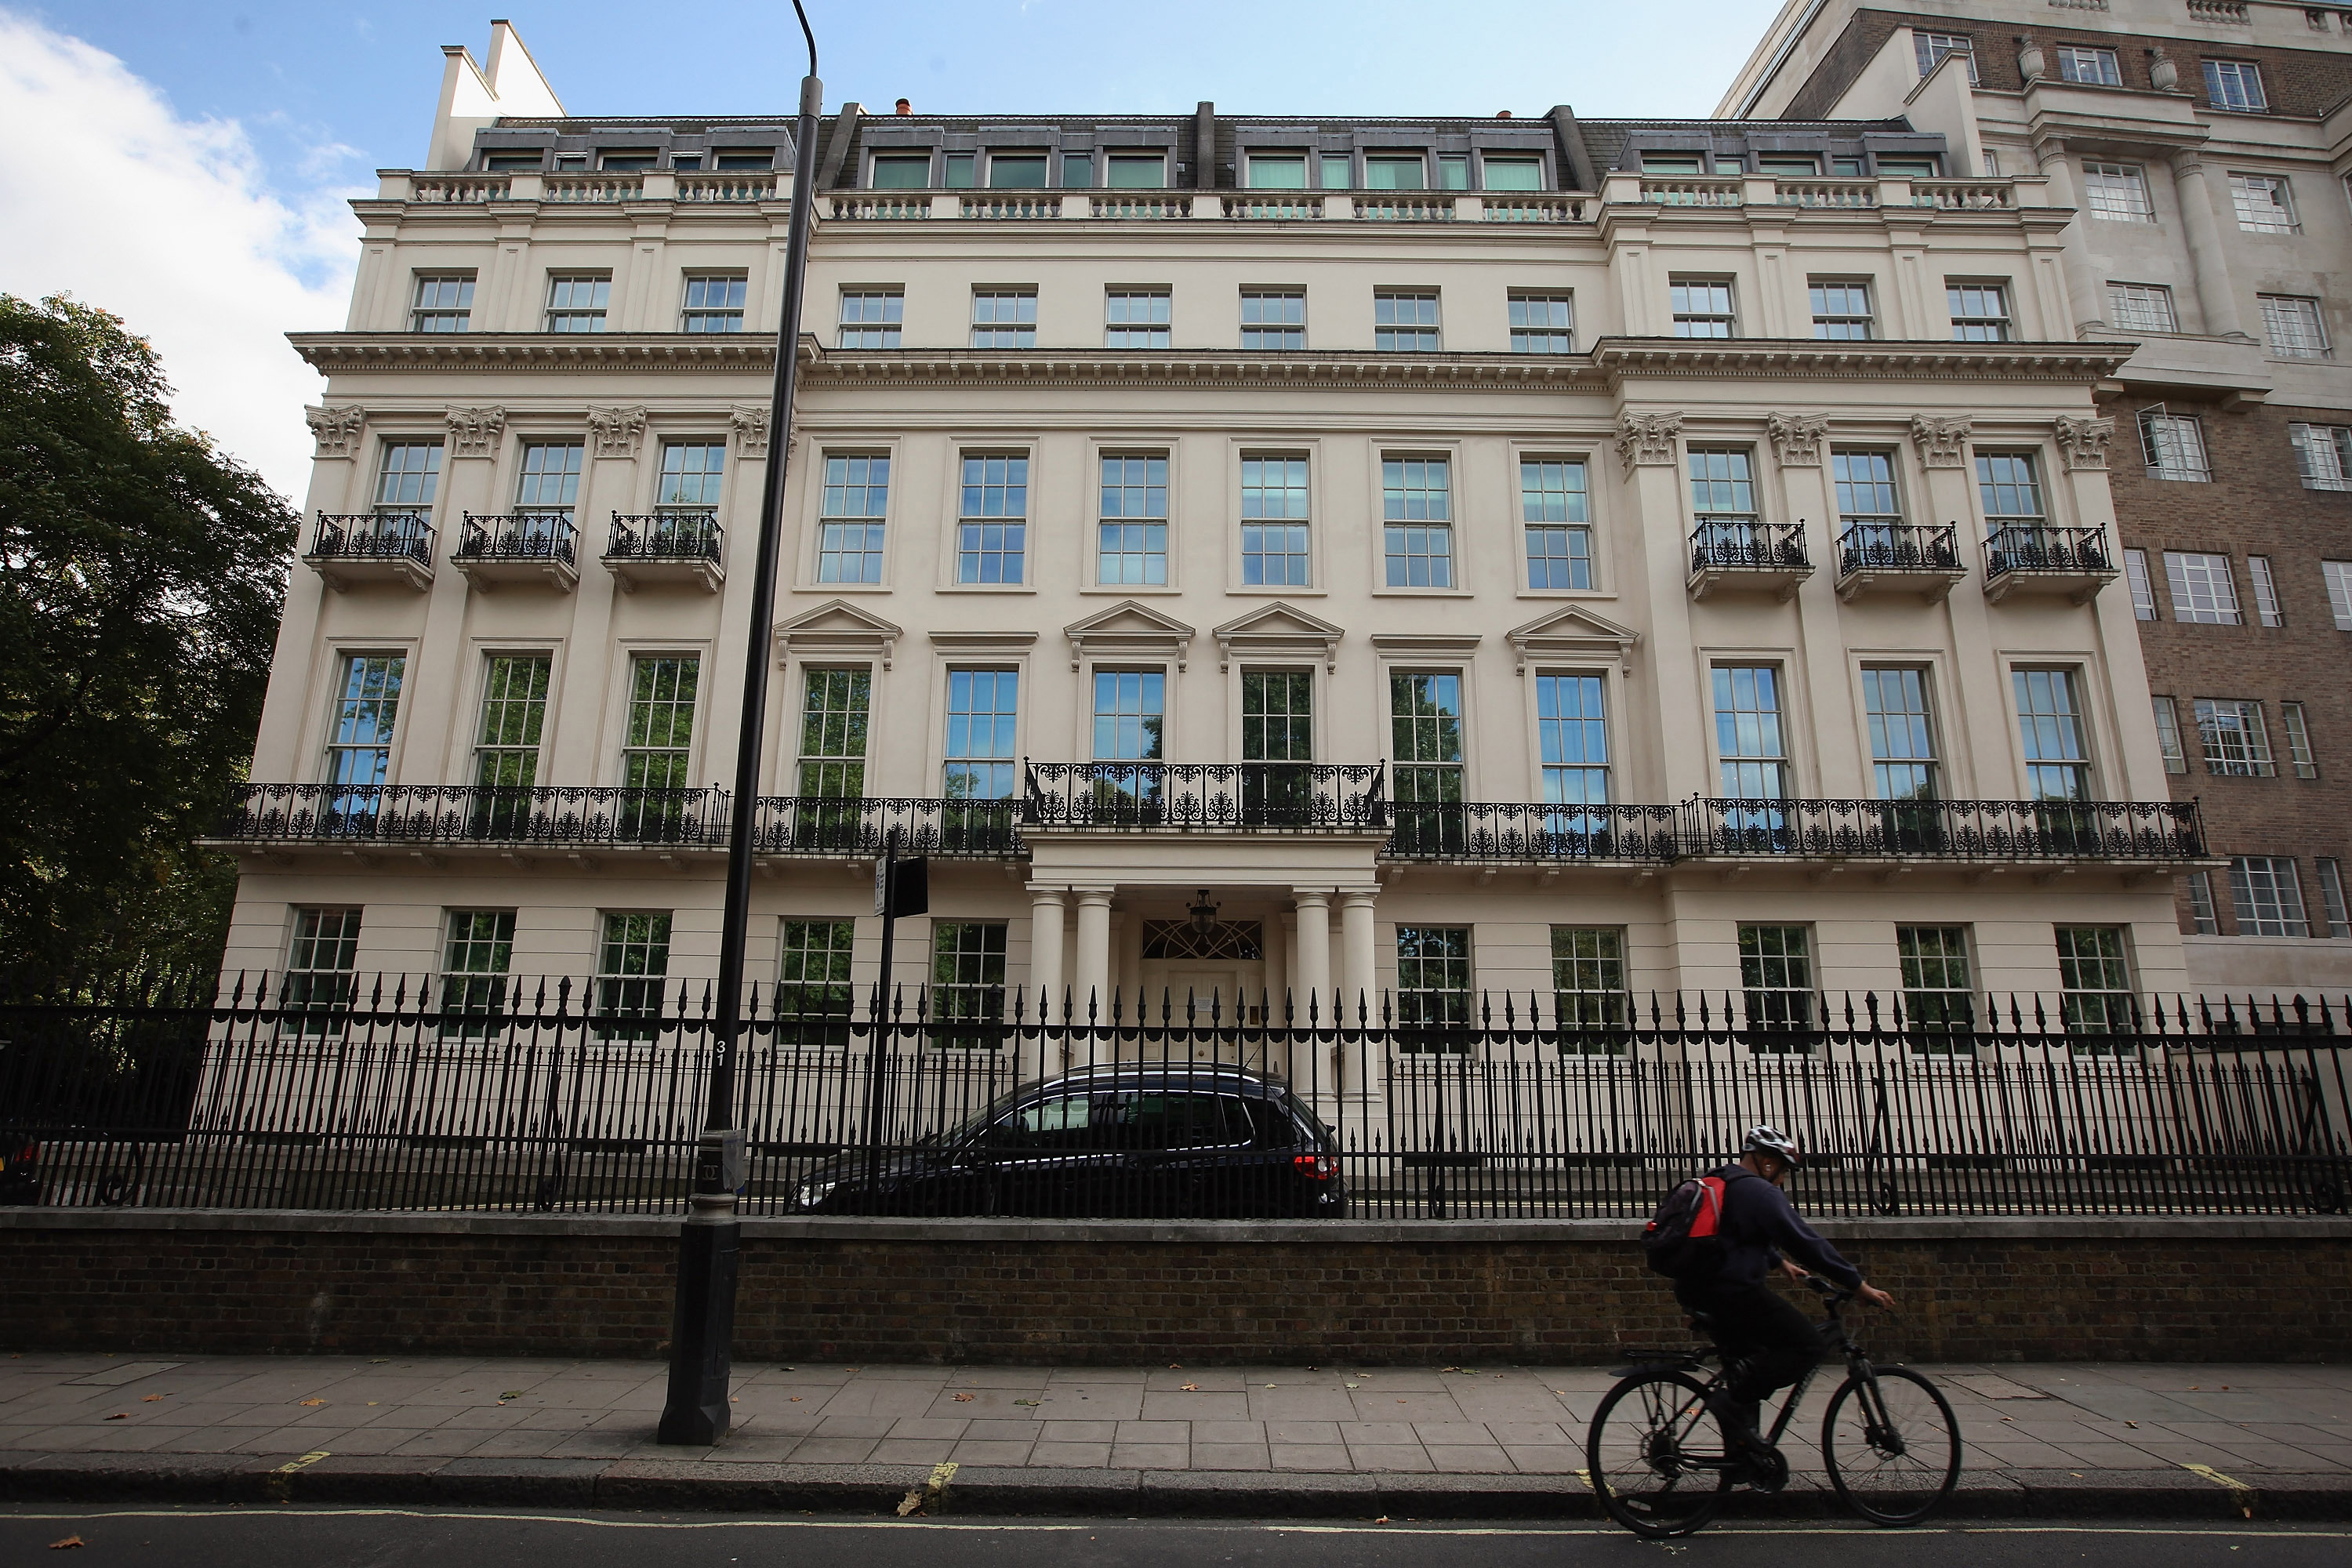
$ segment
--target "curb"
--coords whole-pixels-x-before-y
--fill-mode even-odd
[[[895,1515],[908,1493],[930,1490],[927,1514],[1257,1518],[1587,1519],[1598,1514],[1580,1482],[1562,1476],[1242,1472],[960,1467],[943,1485],[926,1466],[824,1466],[686,1459],[488,1458],[331,1455],[289,1466],[250,1456],[19,1454],[0,1461],[0,1502],[173,1502],[465,1506]],[[2163,1471],[2069,1472],[1998,1469],[1966,1473],[1937,1520],[2068,1519],[2352,1521],[2352,1474],[2267,1474],[2226,1483]],[[1776,1497],[1738,1490],[1727,1499],[1722,1517],[1751,1520],[1846,1517],[1829,1490],[1801,1481]]]

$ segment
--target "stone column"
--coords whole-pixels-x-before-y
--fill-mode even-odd
[[[2062,260],[2071,320],[2052,324],[2055,330],[2046,335],[2073,337],[2080,323],[2105,319],[2104,290],[2089,251],[2084,227],[2087,218],[2065,144],[2054,137],[2037,142],[2034,151],[2041,173],[2049,180],[2048,199],[2051,205],[2075,209],[2076,216],[2063,230]]]
[[[1033,915],[1028,995],[1033,1005],[1043,1000],[1040,1017],[1062,1017],[1065,1000],[1064,961],[1065,953],[1066,895],[1062,889],[1031,889]]]
[[[1293,889],[1297,908],[1297,940],[1292,962],[1296,982],[1296,1006],[1303,1027],[1311,997],[1320,1022],[1328,1023],[1332,1004],[1329,908],[1331,894],[1328,889]]]
[[[1104,887],[1075,889],[1077,899],[1074,1010],[1076,1018],[1086,1020],[1090,1001],[1100,1017],[1107,1020],[1111,999],[1110,909],[1112,890]]]
[[[1283,995],[1286,984],[1286,934],[1281,911],[1276,910],[1261,923],[1263,968],[1262,1000],[1265,1012],[1265,1022],[1270,1026],[1278,1024],[1282,1016]]]
[[[2204,332],[2216,336],[2242,335],[2243,331],[2204,168],[2198,153],[2184,149],[2172,154],[2171,165]]]
[[[1353,889],[1341,892],[1341,1016],[1353,1022],[1361,1008],[1375,1018],[1379,1013],[1378,1000],[1370,994],[1377,988],[1374,923],[1375,889]]]
[[[425,713],[449,715],[463,702],[465,635],[471,583],[449,560],[462,539],[464,513],[496,510],[494,494],[506,410],[494,406],[449,406],[436,551],[438,557],[427,602],[425,629],[403,686],[400,720],[410,728],[399,752],[401,782],[410,784],[455,783],[463,781],[465,758],[453,764],[447,752],[454,734],[462,745],[470,734],[464,724],[415,722]]]

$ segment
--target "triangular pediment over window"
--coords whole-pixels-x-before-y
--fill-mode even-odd
[[[1221,671],[1234,658],[1312,658],[1324,663],[1328,672],[1335,664],[1338,645],[1345,635],[1344,630],[1288,604],[1276,602],[1215,628],[1212,634],[1218,643]]]
[[[1185,668],[1190,645],[1196,635],[1195,629],[1129,599],[1064,628],[1072,647],[1071,667],[1075,670],[1087,658],[1149,658],[1175,660],[1180,670]]]
[[[903,634],[902,627],[874,616],[842,599],[834,599],[796,617],[778,623],[774,629],[780,654],[805,657],[860,657],[879,660],[885,669],[889,668],[896,642]]]
[[[1571,605],[1509,631],[1506,636],[1516,650],[1517,673],[1524,675],[1529,663],[1559,660],[1615,662],[1623,673],[1631,674],[1633,651],[1640,634],[1580,605]]]

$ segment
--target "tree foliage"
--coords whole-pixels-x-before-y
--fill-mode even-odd
[[[218,961],[236,877],[233,859],[197,847],[248,763],[267,680],[296,514],[259,477],[172,419],[162,364],[152,347],[109,313],[60,297],[32,302],[0,293],[0,972],[39,985],[144,969],[208,967]]]

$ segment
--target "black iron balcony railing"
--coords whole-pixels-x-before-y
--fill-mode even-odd
[[[1849,525],[1839,541],[1839,569],[1842,575],[1864,572],[1958,572],[1963,570],[1954,525],[1867,522]]]
[[[1027,852],[1016,831],[1018,803],[1010,799],[970,799],[771,796],[760,798],[753,844],[755,853],[868,858],[881,854],[894,833],[901,855],[1011,858]]]
[[[2095,527],[2066,527],[2038,525],[2005,525],[1990,531],[1985,543],[1987,577],[2020,571],[2073,574],[2113,573],[2116,569],[2102,529]]]
[[[1021,820],[1025,827],[1235,828],[1277,830],[1377,830],[1390,824],[1383,765],[1286,763],[1192,764],[1153,763],[1029,763]]]
[[[321,511],[317,516],[317,524],[310,556],[320,560],[408,560],[430,566],[435,530],[422,512],[382,512],[357,514],[328,514]]]
[[[1910,857],[1973,860],[2043,859],[2179,861],[2200,858],[2207,853],[2200,812],[2196,802],[1776,800],[1697,797],[1684,805],[1683,853],[1692,856],[1781,856],[1800,858]]]
[[[1696,572],[1737,571],[1800,572],[1809,569],[1801,524],[1720,520],[1701,522],[1690,536],[1692,571]]]
[[[1434,803],[1397,802],[1390,806],[1395,828],[1385,853],[1389,858],[1519,862],[1625,861],[1671,864],[1680,856],[1680,809],[1671,805],[1542,805],[1486,802]]]
[[[240,842],[430,845],[509,844],[557,847],[646,846],[723,847],[727,835],[727,795],[714,788],[667,789],[573,786],[538,787],[262,784],[241,786],[220,826],[219,837]]]
[[[682,562],[721,561],[723,531],[712,512],[678,511],[637,515],[612,514],[611,534],[606,555],[607,560]]]
[[[494,514],[464,513],[461,541],[452,558],[458,561],[559,562],[568,565],[576,564],[577,529],[568,510],[520,510],[511,512]]]

